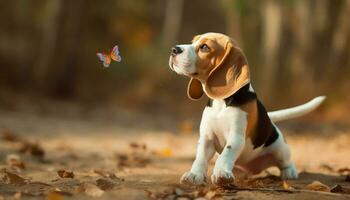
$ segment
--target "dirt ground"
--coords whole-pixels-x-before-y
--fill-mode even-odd
[[[300,179],[293,181],[289,181],[284,184],[277,176],[279,171],[273,167],[256,177],[252,177],[236,180],[236,186],[224,188],[217,188],[210,186],[195,188],[178,184],[179,179],[183,172],[189,170],[194,157],[197,134],[190,131],[198,125],[187,122],[181,122],[151,115],[135,116],[127,112],[122,111],[116,116],[97,112],[75,115],[75,110],[66,110],[57,115],[49,112],[5,110],[0,112],[0,191],[1,199],[47,199],[51,200],[68,199],[177,199],[290,199],[350,199],[350,131],[349,127],[325,123],[308,123],[301,121],[286,122],[280,125],[292,150],[292,155],[300,173]],[[320,181],[310,186],[315,181]]]

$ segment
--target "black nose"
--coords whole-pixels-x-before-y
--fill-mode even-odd
[[[183,51],[180,47],[176,46],[172,48],[172,56],[174,56],[183,52]]]

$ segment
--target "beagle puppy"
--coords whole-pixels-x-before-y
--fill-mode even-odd
[[[303,105],[278,111],[267,113],[263,105],[258,99],[251,84],[249,65],[243,52],[230,37],[219,33],[206,33],[194,37],[191,44],[176,45],[172,50],[169,62],[170,68],[177,73],[191,78],[188,85],[187,92],[189,98],[197,101],[204,93],[210,98],[203,112],[200,127],[200,135],[197,147],[196,157],[190,170],[182,175],[181,182],[199,185],[206,183],[208,164],[215,153],[219,152],[211,177],[212,184],[226,184],[234,181],[233,169],[239,168],[250,174],[256,174],[271,166],[276,166],[281,170],[281,179],[296,179],[299,175],[291,158],[290,150],[280,130],[276,127],[275,122],[300,116],[311,111],[321,104],[325,97],[318,97]]]

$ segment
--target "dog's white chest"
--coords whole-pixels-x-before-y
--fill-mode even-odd
[[[205,134],[209,134],[209,137],[212,138],[217,139],[222,149],[232,133],[238,130],[244,129],[245,133],[247,113],[238,107],[226,107],[224,100],[214,100],[211,107],[206,107],[204,111],[201,124],[201,128]]]
[[[246,134],[247,120],[247,113],[243,110],[238,107],[233,107],[231,106],[227,107],[224,101],[214,100],[211,107],[206,107],[203,114],[201,125],[201,134],[205,134],[214,141],[216,150],[220,153],[227,143],[231,143],[243,137],[245,141],[245,144],[240,156],[239,155],[238,163],[245,163],[254,158],[258,156],[262,149],[261,147],[254,149],[253,145],[250,139],[246,140],[247,139],[245,135]]]

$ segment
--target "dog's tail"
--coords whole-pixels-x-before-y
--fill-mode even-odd
[[[312,111],[316,108],[324,101],[326,97],[324,96],[319,96],[304,104],[294,107],[280,110],[269,112],[268,111],[268,115],[273,122],[277,122],[280,121],[295,118],[304,115]]]

